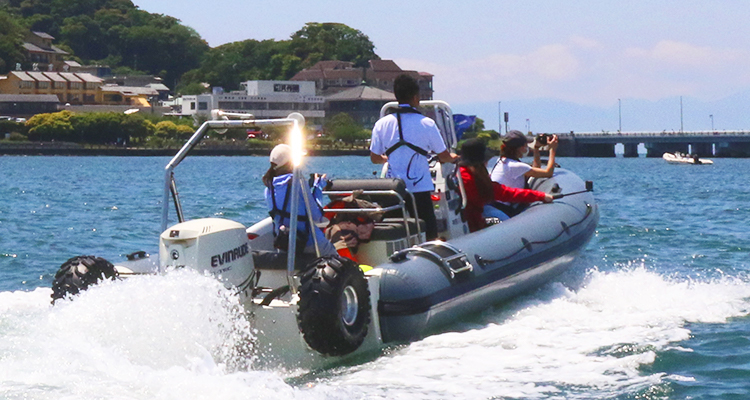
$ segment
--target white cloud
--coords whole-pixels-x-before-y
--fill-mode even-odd
[[[462,102],[495,100],[499,95],[526,98],[549,96],[554,92],[548,90],[561,82],[569,82],[578,79],[581,69],[580,62],[568,46],[555,44],[540,47],[526,54],[494,54],[487,57],[464,61],[456,64],[440,64],[408,59],[396,59],[396,63],[403,68],[429,72],[435,75],[436,98],[446,94],[445,99]]]
[[[522,54],[496,53],[485,57],[450,63],[438,63],[407,59],[395,60],[403,68],[427,71],[435,75],[436,98],[458,103],[494,101],[504,99],[554,98],[588,105],[610,104],[618,98],[641,98],[653,100],[679,95],[692,96],[709,100],[725,96],[750,87],[750,50],[708,47],[670,40],[657,41],[653,46],[620,48],[611,44],[605,45],[595,40],[574,36],[564,44],[550,44],[538,47]]]
[[[684,67],[707,69],[719,67],[726,64],[739,62],[746,63],[750,60],[750,53],[744,50],[728,49],[717,49],[705,46],[697,46],[687,43],[668,40],[663,40],[658,42],[655,46],[649,49],[637,48],[629,48],[624,52],[625,56],[635,59],[649,60],[658,63],[662,66],[669,66],[674,69]]]

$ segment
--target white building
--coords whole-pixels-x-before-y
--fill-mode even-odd
[[[233,91],[225,94],[220,88],[214,88],[214,94],[191,95],[182,97],[182,115],[202,115],[209,116],[212,109],[218,109],[230,112],[249,113],[260,119],[273,118],[283,118],[294,112],[300,112],[306,119],[308,124],[317,129],[322,129],[323,121],[325,114],[324,109],[325,101],[323,97],[316,96],[315,89],[315,83],[311,81],[248,81],[240,84],[245,90]]]

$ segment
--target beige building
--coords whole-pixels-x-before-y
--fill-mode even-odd
[[[98,92],[103,80],[88,73],[47,72],[31,71],[12,71],[6,76],[0,76],[0,93],[5,94],[55,94],[62,103],[79,104],[92,104],[96,102]]]
[[[149,87],[127,86],[105,85],[99,87],[96,100],[96,104],[113,105],[128,105],[140,107],[151,107],[151,101],[155,101],[159,98],[159,93],[156,89]]]
[[[32,63],[33,70],[50,71],[59,71],[63,70],[64,64],[63,56],[70,54],[60,49],[52,44],[54,37],[44,32],[36,32],[32,31],[26,38],[26,40],[23,44],[24,50],[26,51],[28,60]]]

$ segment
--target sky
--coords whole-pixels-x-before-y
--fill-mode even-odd
[[[733,130],[750,128],[750,0],[626,0],[525,0],[403,1],[319,0],[314,1],[166,0],[136,0],[132,2],[145,11],[173,16],[197,31],[213,47],[230,42],[251,39],[287,39],[308,22],[339,22],[361,31],[375,44],[375,52],[383,59],[392,59],[403,69],[433,73],[434,98],[449,102],[455,113],[478,115],[490,129],[498,129],[502,113],[509,112],[509,128],[544,132],[591,131]]]

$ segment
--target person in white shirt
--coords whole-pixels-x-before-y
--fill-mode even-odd
[[[387,177],[401,178],[405,183],[407,189],[414,195],[418,216],[425,221],[427,241],[437,239],[437,228],[431,196],[434,186],[429,169],[429,153],[435,153],[440,162],[449,163],[457,160],[458,156],[447,149],[436,125],[433,120],[420,114],[417,109],[420,99],[418,82],[410,76],[404,74],[397,77],[394,82],[394,93],[399,103],[399,108],[393,113],[378,120],[373,128],[370,149],[370,160],[376,164],[388,163]]]
[[[520,188],[527,188],[527,179],[533,177],[550,177],[554,175],[556,150],[559,144],[557,135],[552,135],[546,144],[549,148],[549,158],[545,169],[541,167],[540,149],[542,146],[537,143],[531,148],[533,152],[533,160],[531,166],[519,160],[529,152],[529,141],[523,133],[517,130],[511,130],[503,139],[501,147],[501,156],[492,168],[491,175],[491,180],[509,187]],[[515,210],[509,202],[499,202],[495,206],[510,216],[517,214],[520,210]]]

